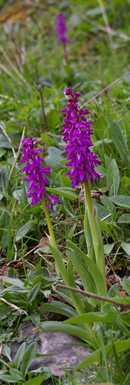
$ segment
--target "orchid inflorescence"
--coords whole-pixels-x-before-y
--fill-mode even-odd
[[[30,138],[31,139],[25,139],[22,141],[23,153],[22,151],[23,156],[20,162],[21,163],[26,163],[26,166],[21,170],[27,174],[27,178],[22,179],[30,184],[27,194],[23,197],[32,198],[31,207],[43,199],[42,198],[43,194],[47,197],[47,201],[46,206],[48,207],[50,203],[50,208],[53,212],[54,210],[54,203],[57,202],[61,202],[55,195],[51,195],[51,196],[46,193],[46,188],[45,184],[49,185],[49,181],[45,178],[45,174],[51,174],[51,171],[49,167],[45,167],[41,166],[41,162],[44,163],[44,159],[39,156],[38,153],[41,152],[43,153],[43,149],[41,148],[36,149],[34,148],[36,140],[34,137],[34,139]]]
[[[101,175],[95,170],[95,166],[101,164],[97,155],[89,149],[93,146],[91,139],[91,135],[93,134],[93,130],[90,128],[93,124],[92,122],[88,121],[85,115],[89,113],[88,109],[80,109],[77,103],[79,98],[81,94],[72,91],[72,87],[66,89],[65,95],[71,95],[71,97],[67,100],[67,104],[66,108],[62,110],[64,119],[64,129],[62,130],[63,140],[68,143],[64,148],[67,152],[67,160],[69,160],[66,167],[70,166],[72,167],[71,171],[67,173],[72,181],[71,185],[74,189],[80,182],[81,184],[85,182],[85,180],[90,180],[93,186],[94,180],[96,177],[101,178]]]
[[[63,42],[64,43],[69,43],[69,40],[66,35],[67,31],[67,27],[65,21],[67,16],[65,15],[67,14],[59,13],[57,15],[57,34],[59,42],[59,43]]]

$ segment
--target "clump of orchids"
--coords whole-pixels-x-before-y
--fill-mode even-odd
[[[93,145],[91,139],[93,132],[92,128],[93,123],[87,120],[85,116],[89,113],[88,109],[80,109],[78,103],[78,99],[81,95],[77,92],[73,92],[71,88],[67,88],[65,94],[71,97],[66,99],[67,104],[63,112],[64,123],[62,132],[63,140],[66,144],[64,148],[67,154],[67,162],[66,166],[70,168],[67,174],[71,180],[71,184],[73,189],[80,184],[84,184],[85,206],[84,225],[85,235],[87,246],[87,255],[71,241],[67,241],[68,251],[68,263],[66,267],[61,254],[57,246],[49,214],[48,208],[54,211],[54,203],[61,201],[54,195],[51,196],[47,194],[45,185],[49,183],[44,174],[52,172],[49,167],[44,167],[44,160],[40,157],[38,153],[43,151],[41,148],[35,149],[35,139],[25,139],[23,142],[23,156],[21,162],[27,163],[23,170],[28,176],[24,180],[30,184],[26,197],[32,199],[31,206],[42,200],[48,226],[49,233],[48,237],[50,249],[54,256],[57,268],[65,285],[77,288],[73,273],[73,267],[76,269],[80,277],[84,290],[99,296],[106,296],[107,292],[105,280],[105,261],[102,238],[101,232],[96,210],[93,208],[90,189],[90,182],[93,187],[94,179],[103,177],[95,170],[96,166],[100,164],[100,160],[92,149]],[[95,308],[98,308],[98,302],[97,298],[90,298],[83,300],[81,294],[73,291],[69,290],[70,302],[76,310],[75,315],[83,315],[95,312]],[[76,330],[80,329],[79,336],[92,345],[98,345],[94,331],[92,330],[93,324],[85,321],[82,325],[81,329],[76,326],[78,329],[73,329],[68,332],[78,335]],[[57,324],[51,328],[51,323],[48,330],[57,330]],[[68,331],[64,324],[62,331]]]

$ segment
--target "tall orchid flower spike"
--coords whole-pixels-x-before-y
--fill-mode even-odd
[[[93,131],[90,127],[94,124],[91,122],[84,116],[90,112],[86,109],[80,109],[78,105],[78,99],[81,95],[77,92],[73,92],[71,88],[67,88],[65,95],[71,95],[71,97],[67,100],[67,104],[66,109],[62,110],[64,119],[64,129],[62,130],[63,140],[69,144],[63,149],[67,151],[67,160],[69,161],[66,166],[71,166],[71,171],[67,173],[71,179],[72,189],[79,185],[79,183],[83,183],[87,180],[91,180],[92,186],[96,177],[101,178],[101,175],[95,171],[95,166],[101,164],[99,159],[97,155],[89,149],[93,146],[91,138]]]
[[[65,58],[67,65],[68,63],[68,54],[66,48],[66,43],[69,43],[69,40],[67,36],[66,37],[67,30],[67,26],[65,21],[67,17],[66,14],[60,13],[58,13],[57,16],[57,34],[59,43],[63,43],[64,49]]]
[[[93,133],[92,127],[93,123],[86,118],[85,115],[89,114],[88,109],[80,109],[78,102],[78,98],[82,95],[77,92],[73,92],[71,87],[66,89],[65,94],[66,95],[71,97],[66,100],[67,104],[66,108],[62,110],[63,114],[64,122],[62,133],[63,139],[67,144],[64,148],[67,153],[67,167],[71,167],[71,170],[67,172],[71,181],[72,188],[84,183],[85,191],[85,203],[86,207],[85,214],[85,233],[88,249],[88,254],[91,259],[96,263],[100,270],[103,276],[105,276],[105,262],[102,239],[100,227],[95,211],[92,205],[91,192],[90,194],[89,180],[93,186],[95,178],[103,178],[96,170],[96,166],[101,164],[99,159],[95,152],[92,150],[93,144],[91,140],[91,136]]]
[[[51,172],[50,168],[41,166],[41,163],[45,163],[42,157],[40,157],[38,153],[44,151],[40,148],[36,149],[33,147],[36,140],[36,139],[29,138],[31,139],[26,139],[22,141],[23,152],[22,153],[23,156],[20,162],[26,164],[22,171],[26,173],[27,174],[27,178],[22,179],[30,184],[27,194],[23,197],[32,198],[31,205],[31,207],[37,203],[42,200],[43,205],[47,222],[50,236],[53,240],[53,243],[56,245],[55,237],[54,234],[49,214],[48,209],[49,205],[52,211],[54,211],[54,203],[57,202],[62,202],[54,195],[49,196],[46,192],[46,184],[49,185],[49,182],[47,178],[46,180],[45,174],[50,174]]]
[[[50,168],[41,166],[41,163],[44,163],[44,160],[37,154],[44,151],[40,148],[36,149],[33,147],[36,140],[36,139],[29,138],[31,139],[26,139],[22,141],[23,152],[22,153],[23,156],[20,162],[21,163],[26,163],[26,166],[21,170],[27,174],[27,178],[22,179],[30,184],[30,185],[27,193],[25,197],[30,198],[32,198],[31,205],[31,207],[41,201],[44,194],[47,198],[46,206],[49,207],[50,205],[50,209],[54,212],[54,203],[57,202],[62,202],[54,195],[50,196],[46,193],[46,189],[45,184],[49,185],[49,182],[47,178],[46,180],[45,174],[50,174],[51,172]]]

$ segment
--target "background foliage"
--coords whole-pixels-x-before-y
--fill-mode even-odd
[[[61,110],[65,107],[64,91],[69,86],[82,94],[81,105],[86,105],[90,111],[90,119],[94,124],[93,145],[103,164],[97,170],[103,174],[102,180],[96,181],[92,190],[93,203],[97,208],[101,226],[106,260],[106,274],[109,296],[118,297],[123,303],[123,295],[130,294],[129,276],[130,242],[129,230],[130,222],[130,156],[129,152],[130,144],[129,126],[130,120],[129,110],[130,100],[130,71],[129,60],[130,28],[129,19],[130,1],[112,0],[103,2],[98,0],[86,1],[81,0],[61,1],[11,1],[7,2],[0,0],[0,176],[0,245],[1,249],[0,262],[0,297],[1,339],[5,345],[13,335],[14,341],[20,323],[28,318],[35,324],[45,321],[49,307],[47,295],[60,294],[71,304],[68,294],[63,290],[56,291],[55,285],[61,281],[55,266],[52,255],[46,243],[47,226],[40,202],[31,209],[29,200],[23,198],[26,193],[27,186],[21,173],[22,167],[20,163],[20,143],[23,132],[25,137],[35,137],[44,151],[44,156],[47,165],[51,167],[50,185],[46,190],[58,194],[63,203],[55,205],[55,212],[50,214],[59,247],[64,254],[65,261],[67,261],[66,240],[72,241],[86,253],[86,247],[83,226],[84,204],[82,188],[72,189],[68,176],[64,176],[66,169],[66,156],[62,149],[61,131],[63,122]],[[100,351],[94,351],[85,363],[88,367],[85,381],[91,381],[88,375],[93,371],[93,381],[112,381],[118,384],[129,384],[129,350],[129,311],[122,313],[116,308],[104,303],[105,321],[95,321],[95,325],[100,341]],[[56,29],[56,16],[59,11],[67,14],[68,35],[70,42],[67,47],[68,55],[68,65],[65,61],[63,46],[58,44]],[[70,306],[65,306],[62,301],[52,301],[50,311],[61,314],[69,318],[76,316],[74,309]],[[6,383],[15,375],[22,376],[22,369],[19,362],[15,369],[7,368],[0,376],[6,375]],[[40,85],[43,99],[46,121],[44,116],[38,84]],[[27,367],[26,377],[19,377],[19,383],[29,380]],[[74,277],[79,288],[82,287],[75,269]],[[115,344],[119,337],[122,341],[122,350]],[[50,317],[47,321],[46,328],[51,327]],[[61,328],[70,327],[61,324]],[[97,360],[100,364],[94,365]]]

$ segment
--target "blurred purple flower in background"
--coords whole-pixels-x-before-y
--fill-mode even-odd
[[[78,105],[78,98],[81,94],[72,91],[72,87],[66,89],[65,94],[72,96],[66,100],[67,104],[66,108],[62,110],[65,124],[63,125],[64,129],[62,130],[63,140],[69,144],[63,149],[67,151],[67,160],[69,160],[66,166],[72,166],[71,171],[66,174],[70,177],[72,187],[74,188],[81,183],[81,184],[90,179],[92,186],[96,177],[101,178],[102,176],[95,171],[95,167],[100,164],[101,164],[97,155],[89,149],[93,146],[91,139],[91,135],[94,133],[91,127],[93,123],[88,121],[85,115],[89,113],[88,109],[80,109]]]
[[[64,43],[68,43],[69,41],[69,39],[65,36],[67,32],[67,27],[65,21],[67,16],[65,15],[67,14],[59,13],[57,15],[57,34],[59,42],[59,43],[63,42]]]
[[[36,204],[40,201],[42,200],[43,192],[46,197],[47,197],[48,201],[46,205],[48,207],[50,203],[50,208],[53,212],[54,210],[53,206],[55,202],[62,202],[54,195],[50,196],[46,193],[46,189],[45,184],[49,185],[49,181],[45,178],[45,174],[50,174],[51,172],[50,168],[41,166],[41,162],[45,163],[44,162],[43,158],[42,158],[37,154],[44,151],[41,148],[35,149],[34,146],[35,139],[29,138],[31,139],[26,139],[22,141],[23,145],[22,144],[23,150],[22,154],[23,156],[20,162],[21,163],[26,163],[26,166],[21,170],[27,174],[27,178],[22,179],[30,184],[28,191],[25,197],[30,198],[32,198],[31,205],[31,207]]]

